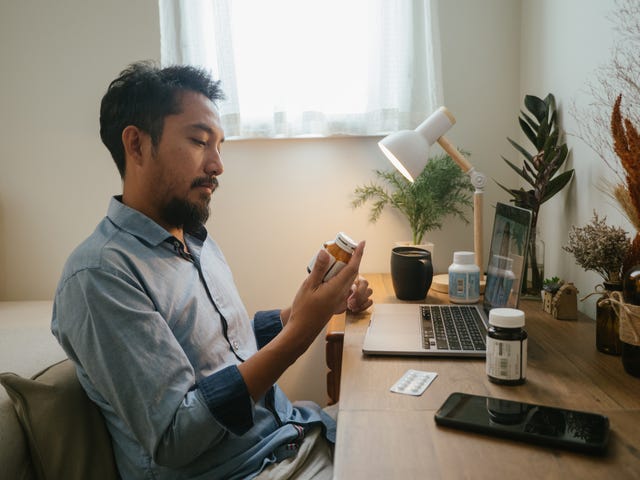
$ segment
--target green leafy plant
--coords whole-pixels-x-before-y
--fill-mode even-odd
[[[553,277],[544,279],[542,289],[551,293],[557,292],[564,283],[559,277],[555,276]]]
[[[570,181],[574,173],[573,169],[557,174],[566,161],[569,153],[567,146],[563,141],[563,134],[558,124],[557,112],[554,95],[549,94],[543,99],[533,95],[526,95],[524,101],[528,113],[521,110],[519,118],[520,127],[535,149],[532,153],[510,138],[506,140],[524,157],[522,166],[518,166],[503,156],[503,160],[511,167],[530,188],[509,188],[497,182],[499,186],[512,196],[511,200],[515,205],[532,210],[532,228],[523,281],[523,289],[530,287],[531,292],[539,292],[543,284],[542,275],[537,261],[536,242],[538,216],[541,205],[562,190]],[[527,278],[529,267],[532,271],[530,285]]]
[[[441,228],[444,218],[448,215],[456,216],[468,223],[464,210],[472,205],[471,193],[473,189],[468,178],[447,154],[441,154],[430,159],[424,169],[413,183],[409,181],[396,171],[387,171],[375,170],[376,175],[384,184],[372,182],[366,185],[357,187],[354,192],[355,198],[352,202],[352,206],[357,208],[371,201],[372,205],[369,219],[373,224],[377,221],[386,206],[393,207],[405,216],[410,225],[413,244],[420,244],[428,231]]]

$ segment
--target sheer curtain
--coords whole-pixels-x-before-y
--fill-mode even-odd
[[[187,64],[204,67],[220,80],[227,99],[219,105],[226,138],[275,138],[347,135],[379,135],[402,129],[414,128],[442,103],[436,0],[159,0],[160,14],[162,65]]]

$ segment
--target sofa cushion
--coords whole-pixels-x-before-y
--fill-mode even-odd
[[[4,389],[0,388],[0,478],[16,480],[32,480],[36,479],[35,473],[33,469],[26,437],[17,417],[11,400],[6,393]]]
[[[13,402],[16,413],[27,438],[34,468],[39,479],[118,479],[110,438],[103,417],[97,406],[87,397],[76,376],[75,368],[70,360],[64,360],[51,366],[29,379],[10,373],[0,373],[0,380]]]

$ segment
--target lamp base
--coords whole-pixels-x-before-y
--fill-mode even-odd
[[[436,292],[448,294],[449,277],[447,272],[447,274],[434,275],[432,280],[431,289],[435,290]],[[483,294],[485,290],[486,278],[483,276],[480,281],[480,294]]]

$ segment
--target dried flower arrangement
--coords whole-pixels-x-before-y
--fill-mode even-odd
[[[601,158],[604,163],[616,176],[615,181],[604,181],[603,191],[613,198],[637,232],[623,262],[623,271],[640,262],[640,198],[640,142],[636,126],[640,125],[640,58],[637,53],[640,48],[640,3],[636,0],[615,0],[616,7],[612,12],[611,19],[619,36],[612,49],[611,61],[598,70],[595,81],[588,84],[588,90],[594,99],[586,108],[578,109],[573,105],[570,112],[577,121],[579,128],[576,136],[584,141]],[[623,97],[626,108],[623,113],[622,101]]]
[[[594,216],[591,223],[581,227],[572,226],[570,231],[568,245],[561,247],[566,251],[574,255],[577,264],[586,270],[595,271],[607,282],[613,283],[620,282],[623,263],[627,256],[630,248],[630,239],[622,228],[606,225],[606,217],[600,219],[594,210]]]
[[[640,48],[640,3],[636,0],[615,0],[615,7],[607,17],[618,35],[612,47],[610,61],[598,68],[594,79],[587,82],[585,91],[591,98],[587,105],[578,107],[575,100],[569,110],[578,127],[578,131],[570,133],[584,141],[613,173],[622,181],[624,176],[613,148],[613,139],[611,135],[611,107],[622,92],[627,108],[626,114],[634,125],[640,125],[640,59],[638,55]],[[611,185],[604,185],[606,193],[610,193],[613,189]]]
[[[640,134],[628,117],[623,119],[621,112],[622,95],[619,95],[615,102],[611,119],[611,128],[614,144],[614,150],[626,174],[624,181],[619,183],[615,186],[614,195],[623,210],[637,231],[628,254],[624,260],[624,271],[640,262],[640,205]]]

